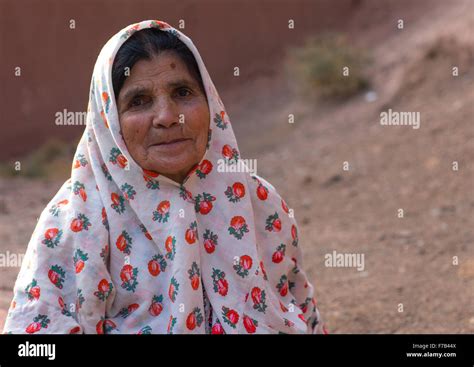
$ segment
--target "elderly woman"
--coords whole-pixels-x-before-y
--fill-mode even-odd
[[[302,267],[302,255],[298,241],[297,226],[285,202],[268,182],[244,169],[229,118],[198,52],[191,40],[163,21],[144,21],[125,28],[109,40],[102,50],[95,65],[91,86],[86,129],[75,154],[71,175],[42,213],[31,239],[14,290],[14,296],[5,325],[5,333],[208,333],[212,334],[261,333],[319,333],[324,331],[310,284]]]

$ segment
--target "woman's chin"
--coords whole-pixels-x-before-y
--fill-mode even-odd
[[[146,168],[156,172],[164,176],[169,177],[185,176],[194,165],[195,164],[184,164],[181,162],[176,162],[174,163],[168,162],[165,164],[153,165],[152,168]]]

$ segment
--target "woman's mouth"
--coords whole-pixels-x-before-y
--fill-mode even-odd
[[[187,142],[191,140],[192,139],[186,138],[179,138],[181,139],[176,139],[165,142],[160,143],[156,144],[153,144],[152,147],[163,148],[168,149],[172,149],[179,148],[187,144]]]

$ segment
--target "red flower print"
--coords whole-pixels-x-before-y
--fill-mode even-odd
[[[198,327],[202,325],[203,319],[200,308],[196,307],[195,307],[192,312],[188,315],[186,321],[186,325],[189,330],[194,330],[197,324]]]
[[[73,166],[73,169],[76,169],[81,167],[85,167],[88,163],[84,155],[85,154],[78,154],[76,158],[75,159]]]
[[[173,333],[173,330],[176,323],[177,318],[171,315],[169,319],[167,330],[168,333],[171,334]]]
[[[106,211],[104,206],[102,209],[101,215],[102,217],[102,223],[107,230],[109,230],[109,227]]]
[[[57,265],[52,265],[48,272],[48,277],[50,280],[52,284],[53,284],[60,289],[64,288],[63,287],[63,283],[65,279],[65,272],[61,266]]]
[[[97,288],[98,290],[94,292],[94,295],[100,299],[101,301],[105,301],[110,295],[113,289],[113,284],[105,279],[102,279],[98,284]]]
[[[262,290],[258,287],[254,287],[251,291],[251,296],[253,303],[254,303],[253,308],[260,312],[265,313],[266,307],[267,309],[266,300],[266,294],[264,290]]]
[[[121,154],[120,153],[117,157],[117,161],[118,165],[122,168],[124,168],[126,167],[128,162],[126,158]]]
[[[146,182],[146,187],[149,189],[155,190],[159,190],[160,189],[159,182],[154,179],[160,175],[157,172],[143,169],[143,177]]]
[[[73,258],[75,269],[75,273],[78,274],[82,271],[85,265],[85,263],[88,259],[88,254],[84,252],[80,249],[77,249],[74,254]]]
[[[226,273],[218,269],[213,268],[212,278],[213,280],[213,286],[214,292],[218,293],[222,296],[226,296],[228,292],[228,286],[229,288],[228,281],[225,279]]]
[[[134,200],[136,193],[133,186],[127,183],[125,183],[121,186],[121,190],[123,193],[123,195],[126,200]]]
[[[306,298],[305,302],[300,304],[299,307],[303,313],[306,313],[308,309],[308,305],[311,301],[311,298]]]
[[[243,317],[243,323],[247,333],[252,334],[256,332],[256,327],[257,329],[258,324],[257,320],[253,319],[248,316],[244,314]]]
[[[35,318],[34,318],[32,323],[28,325],[25,331],[29,334],[32,334],[37,332],[43,328],[47,328],[49,323],[50,323],[50,319],[45,315],[38,314]]]
[[[161,201],[158,205],[156,211],[153,212],[153,220],[156,221],[165,223],[167,222],[169,217],[170,203],[169,201],[165,200],[166,201]]]
[[[194,199],[191,192],[186,189],[182,186],[180,188],[180,192],[179,194],[182,199],[186,201],[194,204]]]
[[[148,265],[148,269],[150,274],[155,277],[159,275],[160,273],[161,272],[166,270],[167,264],[166,260],[165,259],[161,254],[156,254],[158,255],[153,256],[152,260],[149,261]]]
[[[60,295],[58,298],[58,303],[61,309],[61,313],[64,315],[68,316],[72,316],[71,312],[69,311],[67,306],[64,301],[64,300]]]
[[[307,322],[303,314],[301,313],[297,315],[303,322],[307,323]]]
[[[118,250],[128,255],[132,254],[131,253],[132,243],[132,239],[127,232],[128,231],[123,230],[121,234],[119,236],[116,241],[116,246]]]
[[[80,196],[85,203],[87,199],[87,195],[85,189],[85,185],[82,183],[78,181],[76,181],[73,186],[73,193]]]
[[[206,252],[210,254],[214,252],[215,248],[218,244],[218,238],[217,234],[215,234],[208,229],[207,228],[203,236],[204,240],[204,247],[206,251]]]
[[[107,127],[105,128],[109,128],[109,125],[107,119],[103,110],[101,110],[100,113],[101,116],[105,126]]]
[[[105,91],[101,94],[103,102],[105,105],[105,112],[108,113],[109,111],[110,102],[110,98],[107,92]]]
[[[161,29],[171,28],[171,26],[167,23],[162,21],[154,20],[153,20],[150,25],[150,27],[157,27]]]
[[[175,257],[176,252],[175,248],[176,240],[174,236],[168,236],[166,239],[165,243],[165,247],[167,252],[165,256],[166,258],[170,260],[174,260],[174,255]]]
[[[73,232],[79,232],[83,230],[88,230],[91,225],[88,218],[83,214],[79,213],[77,217],[73,219],[71,223],[70,228]]]
[[[172,277],[170,283],[168,294],[171,301],[174,303],[176,299],[176,297],[178,293],[179,288],[179,284],[175,277]]]
[[[223,130],[227,129],[229,122],[224,121],[225,111],[221,111],[220,114],[215,113],[214,122],[216,123],[217,127],[221,128]]]
[[[222,149],[222,155],[225,159],[227,163],[234,163],[238,161],[239,157],[239,152],[234,148],[227,144],[225,144]]]
[[[280,220],[277,212],[276,211],[274,215],[270,215],[266,220],[266,224],[265,228],[266,230],[271,232],[272,231],[279,232],[281,229],[281,220]]]
[[[288,312],[288,308],[284,306],[281,302],[282,301],[279,301],[280,307],[280,309],[284,312]]]
[[[263,201],[267,199],[269,190],[264,186],[261,184],[259,184],[256,191],[257,193],[258,198]]]
[[[81,331],[81,327],[79,326],[74,326],[76,327],[71,328],[69,332],[69,334],[79,334]]]
[[[211,330],[211,334],[216,335],[225,334],[225,332],[222,326],[218,320],[217,320],[215,324],[213,326]]]
[[[148,176],[154,178],[158,177],[159,175],[159,173],[155,172],[155,171],[143,169],[143,173]]]
[[[151,315],[155,317],[160,315],[163,309],[163,303],[162,305],[163,300],[163,296],[161,295],[157,296],[156,294],[155,296],[153,296],[152,302],[148,310],[150,314]]]
[[[242,216],[234,216],[231,220],[230,225],[228,228],[229,234],[233,235],[235,237],[240,240],[244,235],[245,233],[249,232],[249,230],[245,220]]]
[[[62,207],[67,205],[70,202],[66,199],[64,199],[56,204],[52,205],[49,211],[52,215],[57,217],[58,216],[60,212]]]
[[[228,307],[223,306],[222,309],[222,313],[223,321],[235,329],[237,324],[239,320],[239,315],[235,310],[227,308]]]
[[[267,276],[264,266],[263,261],[260,261],[260,268],[262,272],[264,279],[266,280],[268,279]]]
[[[241,182],[237,182],[232,185],[232,187],[228,186],[226,192],[225,190],[225,194],[229,200],[231,202],[236,203],[234,202],[239,202],[241,198],[245,197],[245,187]]]
[[[109,160],[112,164],[116,165],[116,164],[121,168],[123,169],[127,166],[128,162],[126,158],[125,157],[118,148],[112,148],[110,153]]]
[[[96,326],[96,330],[97,334],[105,334],[110,332],[111,331],[116,328],[116,324],[111,320],[110,319],[106,319],[103,317],[101,317],[101,318],[97,324]]]
[[[188,244],[190,244],[190,245],[195,243],[197,235],[197,222],[195,221],[193,221],[188,229],[186,230],[185,235],[185,239]]]
[[[208,160],[203,160],[196,170],[196,175],[201,179],[202,179],[206,178],[208,174],[212,171],[213,167],[213,164]]]
[[[40,288],[37,283],[37,281],[36,279],[32,279],[32,282],[26,287],[25,292],[27,295],[29,301],[34,301],[39,299],[40,297]]]
[[[134,268],[131,264],[127,264],[122,267],[122,269],[120,273],[120,277],[122,281],[121,287],[128,291],[135,292],[136,288],[138,284],[137,278],[138,274],[138,268]]]
[[[291,228],[291,233],[293,241],[292,244],[293,246],[297,246],[298,244],[298,240],[297,227],[293,224]]]
[[[120,214],[124,213],[125,209],[125,202],[124,197],[114,192],[114,193],[111,194],[111,200],[112,202],[111,207],[119,214]]]
[[[206,215],[212,210],[213,206],[212,201],[216,201],[216,198],[210,194],[204,192],[202,195],[200,194],[196,196],[194,200],[195,206],[195,211],[203,215]]]
[[[272,257],[272,261],[275,263],[279,263],[283,260],[285,253],[286,245],[284,244],[279,245],[276,250],[273,254]]]
[[[249,274],[249,270],[252,266],[253,262],[251,257],[247,255],[244,255],[240,257],[239,262],[233,265],[234,270],[236,270],[237,274],[243,278]]]
[[[256,191],[257,195],[258,198],[263,201],[267,199],[269,190],[265,187],[257,177],[253,175],[250,177],[256,181],[258,186],[257,187]]]
[[[200,271],[198,266],[196,262],[193,262],[191,267],[188,271],[188,278],[190,279],[191,285],[193,290],[197,290],[199,288],[200,280]]]
[[[48,229],[47,229],[44,235],[44,238],[42,242],[44,244],[48,247],[50,248],[54,248],[59,245],[59,243],[63,233],[63,231],[58,229],[59,228],[50,228]]]
[[[128,307],[124,307],[120,310],[119,315],[123,318],[125,318],[129,316],[140,307],[140,305],[136,303],[132,303],[134,304],[130,304]]]
[[[152,240],[153,239],[151,235],[149,233],[146,228],[143,224],[140,224],[140,228],[142,232],[148,240]]]
[[[289,281],[286,275],[282,275],[280,278],[280,280],[276,287],[282,297],[285,297],[288,293],[289,288],[290,288],[294,287],[294,283]]]

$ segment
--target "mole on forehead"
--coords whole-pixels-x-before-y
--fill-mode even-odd
[[[133,70],[131,74],[127,79],[131,82],[139,81],[145,79],[165,80],[170,79],[186,79],[193,80],[192,76],[189,72],[185,65],[181,65],[175,62],[171,62],[160,66],[156,65],[140,65],[140,68]]]

